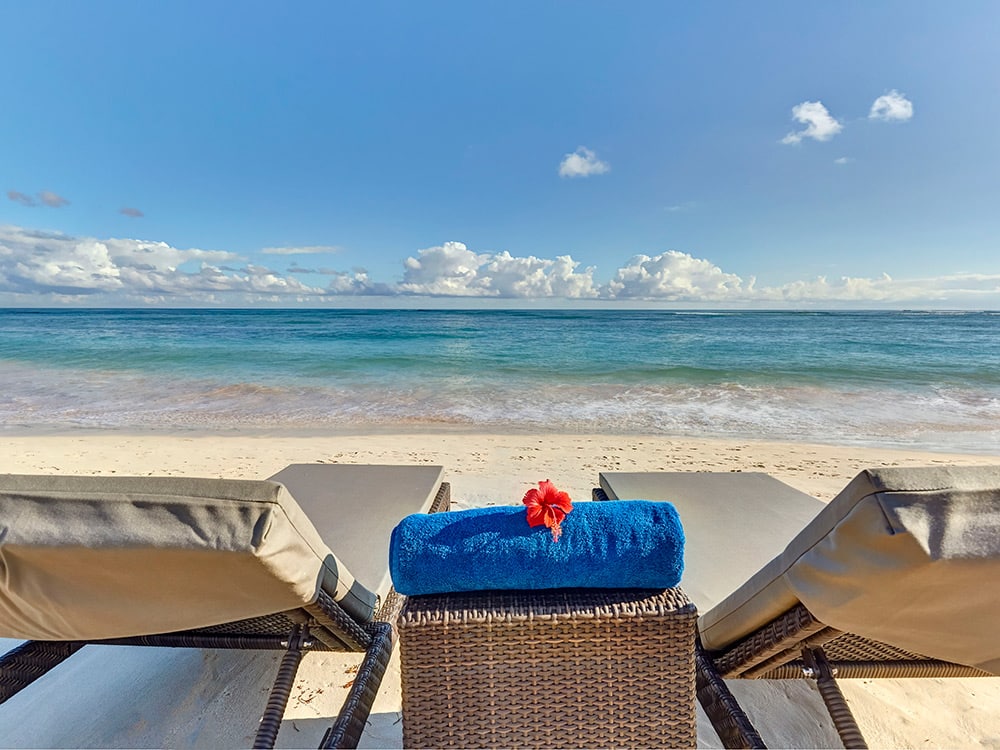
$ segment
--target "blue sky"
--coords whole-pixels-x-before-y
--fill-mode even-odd
[[[610,304],[719,307],[1000,307],[1000,101],[998,94],[1000,3],[925,3],[374,3],[0,2],[0,59],[5,79],[0,124],[0,305],[437,305]]]

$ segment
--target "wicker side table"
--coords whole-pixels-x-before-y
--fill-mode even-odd
[[[408,597],[398,620],[402,672],[403,738],[405,747],[693,747],[696,743],[695,712],[695,608],[679,588],[662,591],[634,590],[567,589],[544,591],[501,591]]]

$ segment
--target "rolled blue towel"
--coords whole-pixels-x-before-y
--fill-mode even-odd
[[[396,590],[405,595],[460,592],[464,591],[569,588],[629,588],[662,589],[678,585],[683,568],[684,535],[676,510],[670,502],[633,501],[579,502],[561,523],[562,537],[555,543],[548,527],[529,527],[524,506],[503,506],[430,514],[414,514],[403,519],[393,531],[390,546],[390,571]]]

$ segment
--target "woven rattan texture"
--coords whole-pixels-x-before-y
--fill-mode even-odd
[[[985,677],[995,676],[972,667],[936,660],[865,661],[831,661],[830,665],[838,679],[869,679]],[[781,666],[766,674],[765,679],[793,679],[802,678],[804,665],[803,661],[794,661]]]
[[[158,636],[147,636],[129,639],[114,639],[119,643],[133,643],[139,645],[157,645],[211,648],[256,648],[251,640],[240,640],[240,636],[251,637],[271,637],[280,642],[270,648],[282,648],[280,641],[285,640],[296,625],[309,624],[312,637],[311,650],[364,651],[370,639],[363,629],[330,597],[321,591],[316,602],[301,609],[237,621],[214,626]]]
[[[336,601],[322,590],[319,590],[316,602],[302,608],[311,615],[310,628],[313,636],[332,650],[365,651],[371,643],[371,637]],[[338,649],[338,641],[344,645]]]
[[[564,590],[531,592],[486,592],[408,598],[399,619],[405,747],[682,747],[695,745],[694,684],[694,634],[696,610],[680,589],[661,591]]]
[[[900,649],[890,645],[848,633],[844,633],[824,644],[823,648],[828,660],[873,661],[926,660],[927,657]]]
[[[447,511],[450,509],[450,483],[446,482],[442,482],[428,512],[433,513]]]
[[[948,677],[968,677],[991,676],[990,674],[971,667],[933,659],[880,642],[849,633],[844,633],[826,642],[822,647],[829,662],[836,671],[836,676],[843,679],[858,678]],[[799,658],[760,676],[766,679],[793,679],[801,676],[804,665]]]
[[[717,669],[722,676],[729,678],[738,677],[752,679],[794,679],[803,677],[802,647],[821,647],[840,678],[967,677],[990,675],[974,668],[932,659],[877,641],[827,627],[800,604],[786,613],[722,653],[711,654]]]
[[[392,654],[394,642],[393,630],[390,624],[382,622],[375,622],[368,625],[367,629],[372,636],[372,645],[369,649],[354,678],[350,691],[334,724],[327,730],[320,744],[320,748],[356,748],[367,725],[367,720]]]
[[[802,647],[807,641],[813,645],[819,645],[840,634],[818,621],[803,605],[798,605],[721,653],[713,653],[712,657],[720,674],[724,677],[759,677],[768,670],[798,658]]]
[[[766,748],[763,740],[715,668],[711,660],[702,648],[699,641],[697,645],[696,662],[697,673],[696,678],[697,698],[726,748]]]
[[[83,647],[84,642],[46,642],[28,641],[0,657],[0,703],[2,703]]]
[[[301,619],[292,620],[285,612],[265,616],[226,623],[215,626],[184,631],[193,634],[213,635],[217,634],[240,635],[269,635],[285,637],[295,625],[300,623]]]

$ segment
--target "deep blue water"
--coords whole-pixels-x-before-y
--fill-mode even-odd
[[[560,311],[161,310],[0,310],[0,425],[10,429],[45,428],[193,429],[274,428],[366,429],[374,425],[756,437],[847,443],[877,443],[935,449],[1000,453],[1000,313]]]

